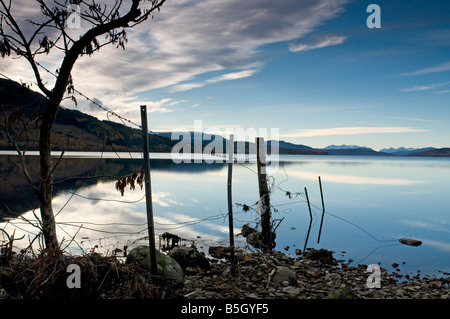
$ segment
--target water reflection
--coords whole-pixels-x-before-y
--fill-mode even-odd
[[[281,250],[288,245],[287,253],[294,253],[295,249],[303,247],[309,221],[308,209],[302,192],[306,186],[312,203],[313,225],[308,243],[308,247],[332,249],[336,252],[347,251],[348,257],[368,263],[382,262],[387,269],[391,263],[407,261],[403,268],[406,272],[421,269],[423,274],[437,269],[449,272],[450,259],[448,231],[450,224],[448,191],[450,176],[450,160],[388,160],[370,158],[281,156],[278,171],[269,177],[272,190],[273,219],[284,219],[277,230],[277,249]],[[141,159],[87,158],[78,157],[64,159],[55,174],[54,206],[60,239],[74,251],[96,249],[110,252],[115,248],[130,244],[147,235],[146,213],[144,191],[138,187],[133,191],[126,189],[123,198],[115,188],[115,177],[128,175],[142,166]],[[226,163],[200,164],[182,163],[177,165],[167,158],[151,159],[152,175],[152,188],[156,233],[171,232],[200,246],[228,244],[228,229],[226,191],[227,181],[227,167]],[[38,230],[27,222],[35,223],[36,219],[31,208],[35,210],[38,206],[12,157],[0,157],[2,182],[0,188],[1,218],[22,216],[27,220],[15,219],[5,226],[8,232],[17,231],[16,238],[22,233],[27,236],[16,244],[28,245]],[[253,208],[259,197],[255,163],[238,163],[233,166],[233,203],[246,204],[251,208],[248,212],[238,205],[233,205],[236,235],[244,223],[250,223],[253,228],[259,219]],[[318,176],[322,178],[327,212],[339,217],[325,216],[320,244],[316,243],[321,211]],[[376,249],[385,240],[395,241],[402,237],[412,237],[422,240],[424,244],[420,247],[413,248],[400,245]],[[237,236],[235,242],[244,245],[242,237]],[[354,225],[360,226],[374,237],[369,236]]]
[[[295,172],[291,174],[301,179],[310,180],[317,180],[317,176],[321,176],[322,178],[328,182],[334,183],[375,185],[390,185],[403,186],[415,184],[419,184],[426,183],[425,181],[408,179],[392,178],[371,177],[367,177],[354,175],[350,175],[324,174],[309,172]]]

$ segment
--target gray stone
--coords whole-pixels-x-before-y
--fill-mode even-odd
[[[284,293],[286,293],[290,295],[299,295],[300,293],[300,288],[296,288],[291,286],[289,286],[282,289],[283,294]]]
[[[297,281],[297,276],[295,272],[289,268],[287,267],[279,267],[275,273],[272,279],[273,282],[277,284],[281,284],[285,281],[286,281],[291,285],[295,285]]]
[[[180,285],[184,285],[184,274],[182,269],[180,265],[172,258],[164,254],[159,251],[156,251],[157,265],[157,275],[168,278],[174,281],[175,284]],[[144,268],[150,271],[151,270],[150,251],[149,246],[144,245],[133,248],[128,254],[127,259],[127,263],[132,262],[136,262]]]

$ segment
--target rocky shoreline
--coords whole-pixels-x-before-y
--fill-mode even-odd
[[[270,253],[255,252],[251,253],[240,251],[236,254],[236,261],[235,274],[231,272],[230,261],[214,258],[209,259],[211,263],[209,270],[203,270],[198,267],[185,267],[184,287],[177,291],[183,298],[196,299],[325,299],[450,299],[450,278],[447,273],[442,277],[426,277],[402,275],[381,268],[379,288],[369,288],[367,284],[369,276],[374,273],[367,270],[368,265],[360,265],[349,268],[343,260],[338,261],[332,257],[332,252],[320,249],[295,258],[286,255],[281,252],[274,251]],[[394,268],[399,266],[394,264]]]
[[[234,262],[231,262],[230,247],[209,247],[208,257],[194,247],[177,247],[167,254],[157,254],[163,257],[158,262],[158,267],[169,269],[172,273],[155,276],[150,273],[146,264],[139,260],[141,255],[145,261],[150,250],[140,245],[140,249],[128,254],[125,261],[117,256],[104,256],[94,253],[83,256],[66,256],[43,254],[34,258],[12,258],[7,265],[0,265],[0,299],[181,299],[186,300],[207,299],[211,300],[226,299],[264,299],[268,300],[289,299],[437,299],[441,300],[450,299],[450,278],[448,272],[439,277],[402,275],[379,267],[379,288],[376,287],[375,272],[369,271],[367,265],[350,266],[343,260],[336,260],[333,256],[333,252],[323,249],[313,250],[292,257],[278,251],[268,253],[235,249]],[[68,278],[67,267],[72,264],[80,265],[81,272],[81,289],[69,289],[66,283]],[[393,264],[394,270],[399,265]]]

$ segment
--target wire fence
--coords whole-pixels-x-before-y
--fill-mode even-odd
[[[107,254],[121,254],[125,255],[128,247],[147,240],[147,223],[108,222],[102,223],[86,220],[81,221],[55,221],[59,231],[64,234],[61,247],[67,250],[74,249],[83,253],[94,250]],[[3,250],[14,242],[27,241],[22,248],[22,252],[33,250],[33,244],[43,247],[41,232],[41,222],[35,207],[26,202],[30,212],[26,217],[22,213],[15,214],[19,217],[13,219],[9,219],[0,224],[0,245]],[[273,221],[282,222],[283,218],[294,210],[298,210],[298,204],[305,204],[306,209],[307,199],[304,192],[283,189],[282,185],[289,180],[289,175],[282,166],[285,177],[282,181],[277,183],[274,176],[268,176],[268,182],[271,192],[278,191],[285,195],[286,202],[271,205],[272,212],[278,214],[280,218]],[[222,212],[201,218],[192,218],[186,221],[177,221],[172,223],[162,222],[156,218],[155,223],[158,237],[168,232],[175,232],[209,222],[226,221],[228,214]],[[54,215],[58,217],[70,203],[74,197],[87,201],[104,202],[112,202],[125,205],[140,203],[145,200],[145,194],[134,200],[120,200],[116,198],[97,197],[80,194],[79,190],[84,186],[67,189],[55,184],[55,189],[68,194],[67,200]],[[234,221],[237,225],[250,224],[258,228],[258,216],[249,219],[248,211],[257,212],[256,204],[242,203],[235,203],[235,210],[233,214]],[[74,89],[76,93],[105,112],[108,119],[111,123],[113,117],[130,130],[134,129],[131,125],[142,130],[142,126],[120,115],[79,91]],[[213,236],[208,239],[194,236],[185,240],[198,244],[207,246],[214,245],[228,245],[227,235],[219,236]],[[392,240],[380,240],[363,228],[352,222],[325,210],[327,215],[348,223],[359,229],[379,243],[392,242]],[[313,223],[311,227],[314,228],[322,211],[317,205],[310,203]],[[257,176],[257,172],[248,165],[239,162],[237,163]],[[81,230],[89,231],[92,235],[76,237]],[[7,180],[3,176],[3,180],[13,188],[19,196],[23,195]],[[101,151],[98,162],[91,168],[99,166],[105,152]],[[38,63],[36,64],[50,74],[56,77],[54,73]],[[16,230],[22,232],[22,237],[14,238]],[[125,176],[108,176],[112,180],[122,178]],[[114,152],[118,160],[124,160],[118,153]],[[11,79],[0,72],[1,77],[11,80]],[[120,135],[111,124],[115,134]],[[129,156],[133,158],[131,152],[127,149]],[[14,171],[12,166],[5,169]],[[123,230],[124,226],[133,230]],[[146,133],[157,134],[150,130]],[[245,245],[245,241],[241,241],[240,244]],[[73,179],[82,179],[77,176]],[[14,173],[24,179],[20,174]],[[130,171],[130,175],[134,173]]]

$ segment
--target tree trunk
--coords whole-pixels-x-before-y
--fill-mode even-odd
[[[42,230],[45,244],[47,249],[51,249],[55,250],[59,249],[56,233],[56,225],[54,217],[52,204],[53,186],[53,163],[51,155],[51,131],[59,105],[56,101],[50,99],[48,103],[47,108],[44,114],[42,124],[40,129],[39,144],[40,170],[40,175],[39,198],[42,223]]]

